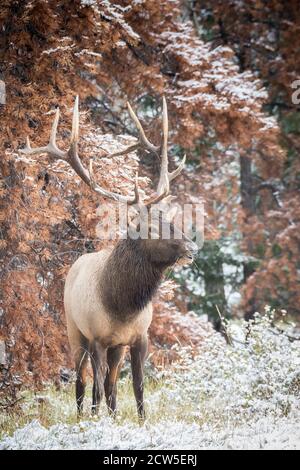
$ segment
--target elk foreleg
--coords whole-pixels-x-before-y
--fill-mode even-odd
[[[115,415],[116,411],[117,384],[117,381],[123,360],[125,350],[124,346],[110,347],[107,352],[107,365],[108,367],[105,382],[105,391],[107,407],[110,414]]]
[[[144,398],[143,399],[144,389],[144,364],[147,353],[148,345],[148,337],[141,337],[135,344],[131,346],[130,350],[131,356],[131,363],[133,382],[133,386],[137,407],[138,415],[141,421],[145,420]]]
[[[104,382],[106,373],[107,365],[107,349],[102,346],[99,341],[95,340],[92,344],[90,348],[90,354],[93,372],[93,373],[92,412],[94,414],[99,414],[99,406],[104,394]]]
[[[71,348],[75,363],[76,379],[76,383],[75,387],[76,393],[76,400],[78,416],[82,414],[84,394],[85,394],[86,382],[86,374],[88,358],[89,350],[89,344],[88,340],[84,337],[71,320],[68,320],[67,324],[68,326],[68,332],[69,340]]]

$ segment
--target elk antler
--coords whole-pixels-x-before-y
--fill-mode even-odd
[[[20,151],[27,155],[36,155],[44,153],[48,154],[52,159],[61,159],[70,164],[70,165],[82,180],[94,191],[104,197],[129,204],[135,204],[139,201],[139,197],[137,183],[137,178],[135,182],[135,196],[130,198],[107,190],[96,183],[92,175],[92,160],[90,160],[90,166],[89,171],[84,167],[79,157],[78,152],[79,122],[78,97],[77,95],[75,102],[73,111],[72,128],[70,146],[67,151],[63,151],[58,148],[56,144],[56,136],[59,117],[59,109],[57,108],[55,117],[53,123],[48,145],[44,147],[31,148],[29,138],[26,139],[26,147]]]
[[[169,194],[170,186],[170,182],[178,176],[182,171],[184,167],[186,159],[186,154],[177,168],[171,173],[168,170],[168,116],[167,105],[165,97],[163,95],[162,125],[163,135],[161,146],[154,146],[147,138],[141,123],[132,108],[129,102],[127,102],[128,111],[138,130],[139,134],[138,143],[128,147],[122,151],[113,153],[109,156],[125,155],[141,147],[156,153],[161,149],[161,167],[159,180],[155,196],[144,205],[149,206],[157,203],[163,199]]]
[[[56,144],[56,136],[59,117],[59,108],[57,108],[51,131],[48,145],[44,147],[31,148],[29,138],[26,139],[26,147],[20,151],[27,155],[38,155],[44,153],[48,154],[50,158],[63,160],[70,164],[79,177],[94,191],[104,197],[132,205],[139,203],[140,201],[138,186],[138,175],[135,180],[134,197],[129,197],[109,191],[103,188],[94,180],[92,168],[92,160],[90,160],[89,170],[84,167],[78,153],[79,124],[78,95],[75,100],[73,111],[71,139],[69,149],[65,151],[60,150]],[[161,148],[161,168],[158,186],[156,193],[144,206],[149,206],[157,203],[166,197],[169,192],[170,182],[181,173],[185,162],[185,156],[176,170],[171,173],[168,170],[168,157],[167,152],[168,130],[168,123],[167,106],[165,98],[163,96],[163,115],[162,119],[163,137]],[[147,138],[140,122],[129,103],[127,103],[130,116],[134,121],[139,132],[139,142],[129,147],[122,151],[111,154],[110,156],[123,155],[127,154],[137,149],[142,146],[153,152],[157,152],[160,148],[152,144]]]

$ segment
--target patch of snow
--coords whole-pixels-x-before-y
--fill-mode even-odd
[[[131,9],[131,6],[123,7],[122,6],[110,3],[108,0],[101,0],[99,3],[99,9],[100,15],[106,18],[111,21],[113,21],[120,26],[123,30],[132,40],[139,41],[141,37],[136,33],[135,33],[129,24],[125,20],[123,14],[124,13]]]
[[[274,327],[274,312],[267,308],[264,316],[256,315],[252,322],[227,322],[227,328],[235,346],[227,346],[221,335],[215,334],[207,335],[196,358],[190,354],[191,349],[177,345],[182,359],[172,369],[162,370],[159,380],[164,380],[163,385],[146,397],[146,407],[150,420],[141,427],[130,420],[126,422],[105,417],[80,422],[74,425],[58,423],[46,429],[36,419],[17,431],[11,436],[5,436],[0,443],[0,449],[177,449],[300,449],[300,358],[299,343],[290,341],[284,333],[278,333]],[[64,404],[60,404],[63,413],[69,411]],[[186,319],[187,324],[194,314],[190,312]],[[179,328],[185,328],[184,322]]]
[[[94,5],[96,4],[96,0],[81,0],[80,2],[82,6],[89,6]]]
[[[76,56],[79,56],[84,54],[89,55],[95,57],[102,58],[102,54],[100,53],[96,53],[98,52],[91,51],[87,49],[84,49],[79,52],[75,53]]]
[[[156,425],[145,424],[141,427],[131,423],[120,425],[115,424],[110,418],[104,418],[97,421],[88,421],[73,425],[58,424],[47,429],[35,420],[23,428],[16,431],[13,436],[4,438],[0,443],[0,450],[19,450],[23,449],[34,450],[75,449],[101,449],[120,450],[149,449],[166,450],[228,449],[267,449],[277,450],[282,449],[300,450],[300,414],[289,420],[285,418],[277,419],[264,418],[253,424],[247,424],[237,427],[225,426],[221,431],[206,425],[200,426],[195,423],[189,424],[179,421],[163,421]]]
[[[75,47],[75,44],[70,44],[72,45],[61,46],[55,47],[57,48],[52,48],[42,51],[42,55],[49,55],[54,53],[66,51],[70,50]]]

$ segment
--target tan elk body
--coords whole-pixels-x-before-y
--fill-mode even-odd
[[[149,226],[148,238],[137,238],[132,236],[132,227],[128,228],[127,237],[119,241],[114,248],[81,256],[73,265],[68,273],[65,285],[64,301],[69,341],[74,358],[77,377],[76,382],[76,397],[78,412],[81,414],[86,382],[86,369],[89,357],[92,365],[94,378],[93,387],[93,411],[98,412],[100,401],[105,393],[109,411],[115,413],[116,409],[116,385],[126,345],[130,347],[134,391],[137,403],[138,415],[143,419],[145,415],[143,393],[143,370],[147,349],[147,332],[152,319],[152,299],[167,268],[177,263],[184,264],[190,262],[197,247],[185,235],[175,236],[176,229],[164,212],[158,212],[157,226],[153,228],[153,224]],[[183,169],[185,157],[176,170],[170,173],[168,169],[167,141],[168,135],[168,122],[166,102],[163,98],[163,139],[160,147],[154,146],[146,137],[140,122],[128,103],[129,112],[139,131],[139,142],[118,153],[126,154],[143,145],[150,152],[161,152],[161,170],[156,194],[145,203],[140,200],[137,177],[135,184],[135,193],[133,197],[128,197],[106,190],[97,184],[93,178],[91,162],[88,170],[83,165],[77,152],[79,123],[78,96],[74,105],[71,141],[68,151],[62,151],[56,145],[56,136],[59,114],[57,110],[51,132],[49,144],[45,147],[31,149],[29,139],[23,153],[28,154],[47,153],[51,158],[65,160],[91,189],[104,197],[142,209],[155,207],[169,194],[169,184]],[[164,239],[162,227],[166,224],[171,226],[171,239]],[[146,222],[145,215],[138,219],[139,226]],[[151,238],[154,229],[156,236]]]
[[[68,327],[68,335],[72,351],[75,351],[81,347],[81,334],[91,342],[96,338],[101,338],[102,343],[108,346],[129,345],[134,344],[139,337],[146,336],[152,319],[152,306],[151,302],[137,315],[127,322],[121,322],[114,318],[107,312],[100,296],[102,276],[103,270],[113,250],[101,250],[100,252],[87,254],[80,257],[73,265],[68,274],[65,285],[64,304]]]

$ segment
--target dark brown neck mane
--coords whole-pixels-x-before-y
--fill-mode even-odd
[[[136,240],[126,239],[119,242],[111,254],[103,271],[101,286],[101,296],[103,304],[107,311],[114,317],[121,321],[125,321],[137,315],[151,300],[158,288],[165,268],[151,264],[143,248],[141,240]]]

